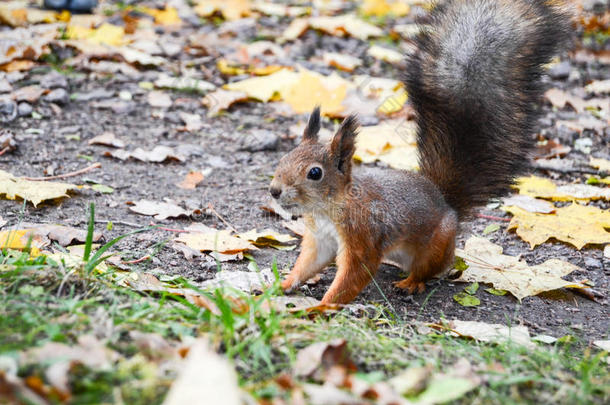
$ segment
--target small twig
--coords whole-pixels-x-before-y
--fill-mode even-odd
[[[44,177],[24,177],[25,180],[32,181],[42,181],[62,179],[69,177],[77,176],[97,168],[101,168],[102,164],[98,162],[92,165],[82,169],[72,172],[60,175]]]
[[[570,289],[570,291],[577,295],[579,295],[586,298],[592,300],[590,301],[598,302],[596,297],[604,297],[600,293],[592,289],[588,289],[572,288],[574,289]]]
[[[0,156],[1,156],[10,150],[10,146],[8,146],[6,147],[1,150],[0,151]]]
[[[219,219],[228,227],[234,232],[237,233],[239,232],[230,224],[217,212],[211,202],[208,205],[208,209]]]
[[[170,232],[182,233],[186,233],[190,232],[188,230],[184,230],[171,228],[164,227],[157,225],[153,222],[152,221],[148,224],[151,226],[153,226],[157,229]]]
[[[143,228],[144,227],[140,224],[123,221],[118,221],[102,219],[95,219],[94,223],[110,223],[119,225],[123,225],[131,227],[139,228]]]
[[[150,259],[151,257],[150,255],[146,255],[138,259],[126,261],[121,261],[122,264],[136,264]]]
[[[506,218],[494,216],[492,216],[481,214],[476,214],[476,217],[497,221],[508,222],[512,221],[511,220],[510,218]]]

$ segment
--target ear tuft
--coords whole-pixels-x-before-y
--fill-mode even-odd
[[[303,135],[303,141],[311,141],[316,142],[318,139],[318,134],[320,130],[321,126],[320,121],[320,106],[316,106],[311,114]]]
[[[356,115],[352,114],[343,121],[339,129],[333,138],[330,148],[331,153],[335,160],[338,170],[339,170],[348,176],[351,172],[351,160],[355,151],[355,141],[358,131],[359,123]]]

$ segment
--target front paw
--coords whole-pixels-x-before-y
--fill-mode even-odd
[[[282,290],[286,293],[290,293],[293,292],[296,287],[298,287],[290,277],[288,277],[281,282],[281,286]]]

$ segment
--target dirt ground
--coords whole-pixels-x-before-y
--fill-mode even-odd
[[[142,199],[158,201],[170,199],[188,208],[206,208],[210,203],[224,219],[239,231],[269,227],[286,234],[281,219],[260,209],[268,197],[267,187],[276,164],[281,156],[296,144],[289,135],[291,126],[303,121],[304,116],[281,116],[272,104],[249,102],[236,105],[219,117],[208,118],[198,95],[173,92],[174,105],[160,114],[146,103],[146,91],[138,86],[138,81],[155,78],[159,71],[142,71],[139,79],[119,74],[104,78],[84,72],[67,73],[69,93],[90,94],[101,88],[111,91],[107,99],[118,101],[119,91],[128,91],[134,96],[124,111],[118,112],[94,107],[94,101],[70,101],[56,110],[43,100],[33,106],[42,117],[38,119],[26,116],[4,125],[16,135],[19,145],[17,150],[0,156],[0,168],[19,176],[39,176],[66,173],[86,167],[92,160],[102,162],[102,168],[68,180],[80,184],[89,179],[113,187],[114,194],[101,194],[92,190],[82,190],[61,201],[42,203],[35,209],[28,203],[23,214],[21,202],[0,200],[0,215],[8,222],[6,227],[16,224],[23,215],[25,221],[36,223],[56,223],[86,229],[88,205],[95,202],[99,230],[103,230],[106,240],[148,224],[152,219],[129,211],[127,202]],[[521,255],[532,265],[554,258],[565,260],[582,268],[567,278],[575,280],[590,279],[599,295],[595,301],[566,290],[524,299],[520,304],[512,295],[495,296],[479,290],[481,305],[471,308],[461,306],[451,298],[466,285],[445,280],[430,281],[425,294],[410,296],[392,286],[393,282],[403,277],[397,269],[383,265],[376,278],[385,298],[372,282],[358,298],[355,303],[385,303],[387,299],[398,316],[409,322],[414,320],[435,321],[444,318],[527,325],[535,333],[559,337],[569,333],[590,341],[607,337],[610,330],[610,262],[599,247],[587,247],[579,250],[556,241],[546,243],[533,250],[501,222],[501,229],[487,237],[502,246],[509,255]],[[119,245],[126,259],[135,259],[149,253],[162,243],[153,260],[132,265],[133,269],[185,276],[197,283],[212,278],[216,271],[216,262],[207,255],[188,260],[170,245],[173,233],[156,230],[128,238]],[[108,130],[127,142],[130,150],[140,147],[148,150],[157,145],[180,146],[192,153],[184,162],[146,163],[132,160],[122,161],[102,155],[111,148],[87,144],[90,139]],[[362,56],[366,49],[358,40],[330,37],[310,31],[291,48],[291,59],[302,60],[319,50],[349,49],[354,56]],[[565,89],[578,88],[589,80],[608,77],[608,66],[571,63],[569,69],[580,73],[560,80],[545,79],[549,85]],[[242,149],[242,140],[259,128],[281,136],[278,149],[251,153]],[[556,120],[573,118],[575,113],[554,111],[544,104],[545,116],[540,121],[540,131],[548,138],[558,138],[572,144],[577,134],[559,133],[554,124]],[[262,249],[252,254],[260,268],[268,267],[276,259],[279,269],[288,270],[297,257],[298,248],[292,251]],[[171,219],[155,222],[165,227],[182,229],[195,220],[212,227],[225,228],[224,224],[213,214],[202,214],[191,218]],[[201,114],[205,126],[197,133],[180,132],[179,111]],[[329,268],[318,283],[303,287],[299,293],[320,299],[332,280],[335,268]],[[176,186],[189,171],[208,169],[212,171],[195,190],[184,190]],[[592,155],[609,158],[610,153],[608,128],[604,134],[593,134]],[[481,233],[493,220],[479,218],[465,224],[458,245],[462,246],[466,236]],[[369,62],[357,72],[398,78],[398,69]],[[14,85],[36,84],[51,68],[42,67],[32,71]],[[582,177],[582,173],[537,172],[563,181]],[[222,263],[223,270],[247,270],[248,260]],[[480,212],[492,216],[507,216],[500,209],[481,208]],[[584,161],[586,156],[574,149],[567,157]],[[107,220],[114,223],[112,231],[104,230]],[[608,202],[596,202],[599,207],[609,208]],[[213,70],[214,60],[203,63]]]

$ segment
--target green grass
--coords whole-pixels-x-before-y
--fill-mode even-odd
[[[125,276],[111,269],[101,272],[96,268],[110,247],[121,239],[115,239],[95,251],[89,237],[84,256],[88,259],[72,265],[43,256],[32,257],[26,252],[0,250],[0,371],[5,358],[16,359],[24,352],[52,341],[75,346],[82,335],[95,335],[119,355],[108,370],[95,370],[76,364],[70,371],[70,403],[113,403],[150,404],[161,403],[180,367],[164,358],[163,352],[143,349],[134,338],[134,333],[155,333],[172,346],[178,347],[199,336],[206,336],[217,350],[232,360],[239,375],[241,387],[258,399],[281,398],[290,401],[290,394],[275,382],[278,375],[290,372],[299,350],[312,343],[339,338],[346,339],[351,357],[357,366],[360,377],[370,381],[385,381],[410,367],[429,366],[434,374],[445,372],[460,359],[469,360],[483,380],[481,385],[460,399],[457,403],[515,403],[583,404],[606,403],[610,400],[610,376],[606,360],[607,354],[591,348],[577,338],[565,339],[555,344],[528,349],[513,343],[487,344],[448,336],[440,332],[422,334],[417,332],[415,320],[398,319],[387,305],[369,306],[364,313],[355,315],[346,311],[311,318],[303,313],[289,313],[266,309],[265,305],[280,292],[277,283],[257,298],[233,291],[200,292],[184,278],[173,280],[175,287],[191,289],[209,297],[219,310],[216,314],[192,304],[180,296],[159,293],[152,295],[137,293],[128,288],[117,286],[116,279]],[[48,363],[19,364],[18,377],[38,378],[49,386],[45,373]],[[45,396],[54,403],[60,403],[60,395],[50,390]],[[93,233],[93,209],[90,216],[89,235]],[[235,300],[236,296],[245,310],[238,312]]]

